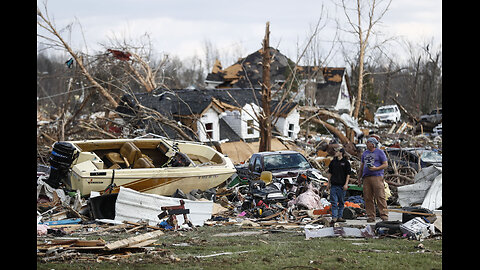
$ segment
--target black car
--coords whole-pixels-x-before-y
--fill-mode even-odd
[[[408,167],[414,168],[417,173],[419,170],[419,164],[421,168],[427,167],[433,165],[438,166],[442,166],[442,156],[437,152],[431,149],[421,148],[386,148],[385,151],[388,159],[389,165],[388,170],[393,171],[393,166],[397,166],[395,168]]]
[[[315,169],[301,153],[295,151],[285,150],[280,151],[270,152],[263,152],[255,153],[250,157],[249,162],[239,166],[236,166],[237,172],[240,177],[249,177],[258,178],[263,171],[271,171],[273,176],[277,178],[295,177],[300,173],[307,171],[311,172],[316,179],[325,179],[317,169]]]

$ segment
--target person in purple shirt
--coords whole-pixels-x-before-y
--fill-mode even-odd
[[[374,137],[367,138],[367,149],[362,153],[360,170],[358,176],[358,184],[362,185],[363,181],[363,194],[367,216],[367,222],[375,222],[375,206],[374,202],[376,201],[382,221],[388,221],[388,213],[385,195],[384,178],[384,170],[388,165],[386,156],[384,152],[377,148],[378,144],[378,140]]]

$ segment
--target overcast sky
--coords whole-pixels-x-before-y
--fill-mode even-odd
[[[89,54],[102,49],[98,44],[107,43],[109,38],[118,37],[125,37],[129,40],[135,40],[146,33],[150,36],[154,49],[158,55],[168,54],[177,56],[183,59],[196,55],[204,59],[204,49],[206,41],[210,42],[219,52],[223,59],[233,61],[233,57],[245,56],[261,48],[261,43],[265,33],[265,23],[270,20],[270,46],[278,48],[283,54],[296,61],[298,48],[303,48],[312,28],[320,17],[323,3],[324,9],[322,24],[326,24],[319,34],[321,50],[327,54],[334,36],[336,27],[335,20],[339,20],[343,27],[348,28],[343,11],[333,4],[341,1],[323,0],[301,0],[297,1],[285,0],[245,0],[239,1],[213,0],[48,0],[47,5],[49,14],[59,29],[75,21],[71,37],[65,37],[75,49],[85,51],[81,30],[87,42]],[[418,44],[433,38],[436,45],[441,44],[442,36],[442,0],[393,0],[378,29],[387,37],[402,37]],[[328,65],[333,66],[343,65],[341,57],[331,57]],[[401,54],[401,50],[396,47],[397,42],[392,42],[389,46],[392,55]],[[352,35],[341,31],[341,39],[351,39]],[[336,45],[333,55],[341,55],[340,46]],[[43,0],[37,0],[37,5],[43,10]],[[222,63],[224,67],[234,63]]]

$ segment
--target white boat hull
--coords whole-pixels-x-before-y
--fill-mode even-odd
[[[186,193],[194,189],[206,190],[218,186],[229,178],[236,170],[230,159],[208,146],[196,143],[182,142],[177,142],[179,151],[190,158],[191,165],[182,167],[160,166],[149,168],[106,168],[104,156],[111,149],[116,152],[124,142],[134,142],[144,153],[148,153],[156,162],[154,146],[162,139],[125,139],[123,140],[98,140],[69,142],[77,148],[80,156],[73,162],[69,176],[71,189],[80,191],[81,195],[88,195],[92,191],[101,192],[114,185],[113,192],[118,192],[120,185],[140,192],[170,196],[178,189]],[[170,146],[172,142],[167,140],[161,140]]]

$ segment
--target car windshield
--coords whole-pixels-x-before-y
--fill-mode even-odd
[[[307,160],[301,154],[297,153],[290,154],[284,154],[268,155],[264,157],[264,168],[266,171],[282,169],[309,169],[312,167]]]
[[[394,110],[393,108],[379,108],[377,112],[379,114],[387,113],[391,113],[395,111]]]
[[[442,156],[436,152],[429,150],[416,150],[419,155],[420,153],[420,156],[421,160],[425,162],[436,163],[441,163],[442,161]]]

